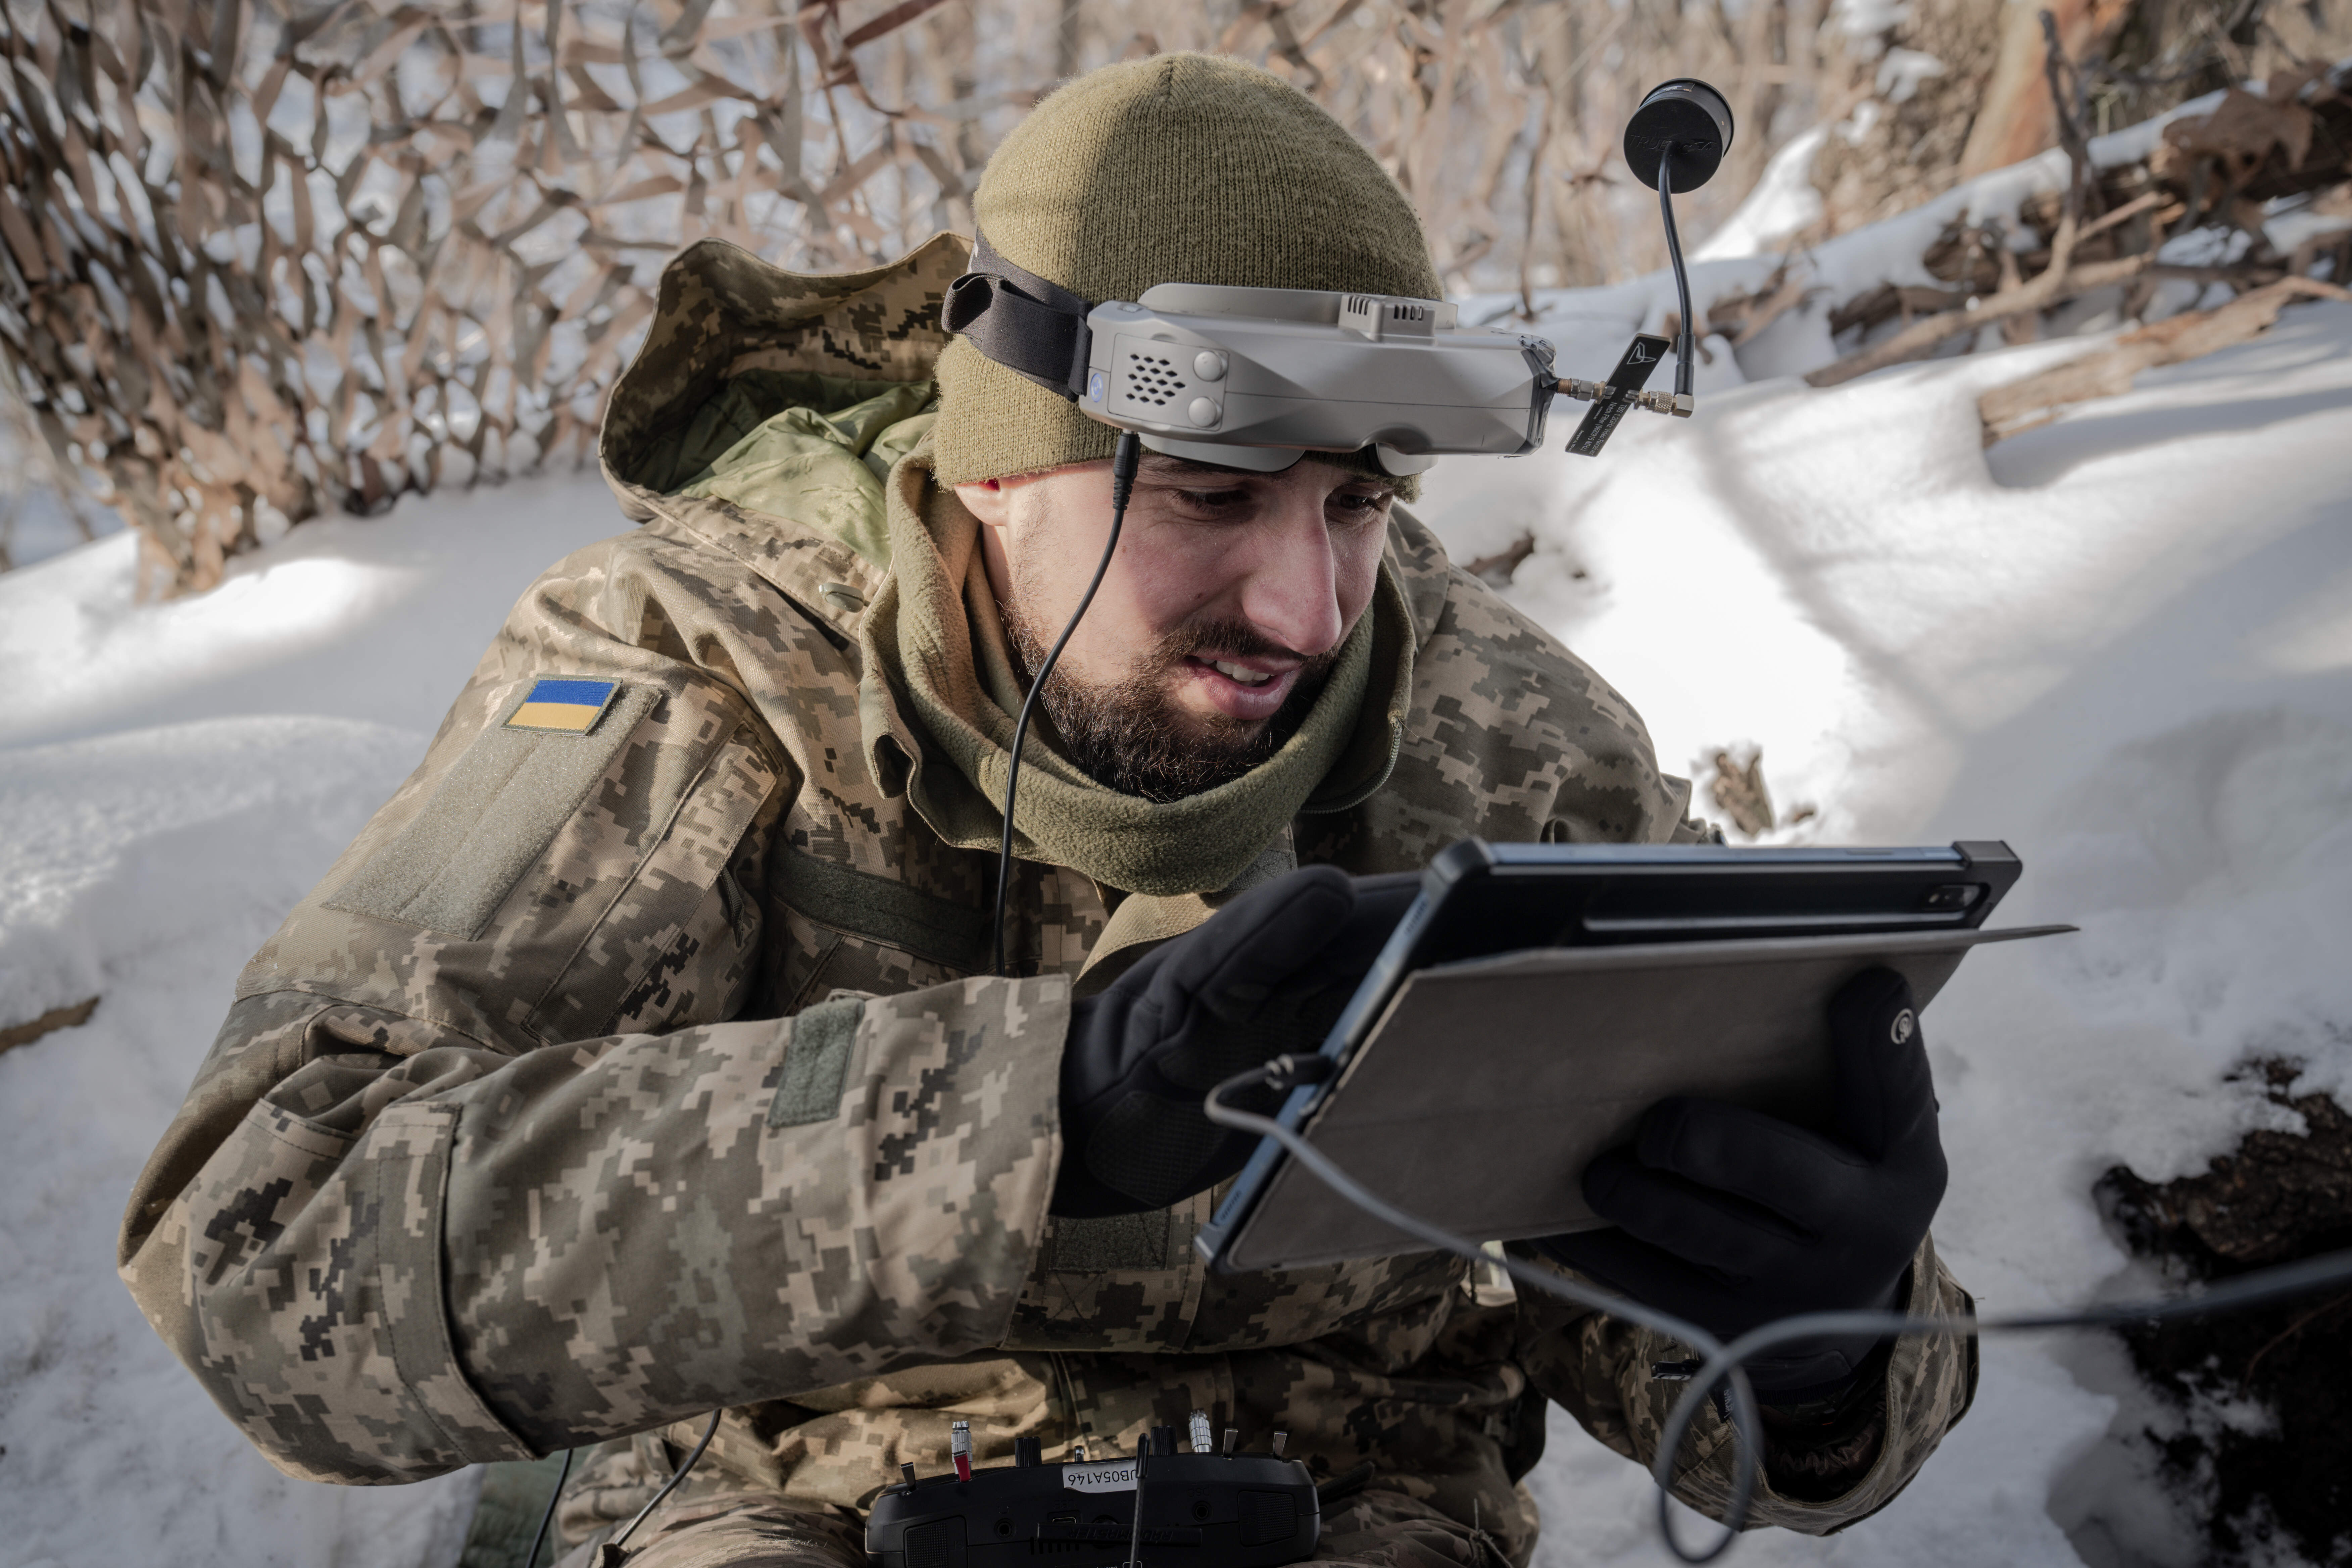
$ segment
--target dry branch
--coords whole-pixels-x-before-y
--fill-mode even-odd
[[[1470,560],[1463,569],[1496,588],[1508,586],[1517,570],[1536,550],[1536,541],[1532,532],[1524,532],[1501,552]]]
[[[79,1003],[48,1010],[29,1022],[0,1028],[0,1054],[27,1045],[51,1033],[85,1025],[94,1013],[101,999],[93,995]]]
[[[2139,371],[2193,359],[2251,339],[2269,328],[2285,305],[2299,298],[2352,299],[2352,290],[2308,278],[2288,277],[2245,293],[2216,309],[2177,315],[2124,335],[2107,347],[1979,395],[1979,405],[1986,445],[2051,421],[2065,405],[2127,393]]]
[[[1706,308],[1704,318],[1706,333],[1726,335],[1735,348],[1748,344],[1789,310],[1801,307],[1820,293],[1784,263],[1754,291],[1739,290],[1719,297]],[[1676,329],[1668,328],[1668,336]]]
[[[1718,751],[1714,759],[1716,774],[1709,790],[1715,805],[1731,817],[1735,827],[1751,838],[1777,826],[1777,816],[1762,773],[1760,746],[1742,764],[1727,751]]]
[[[1875,370],[1921,357],[1949,338],[2027,311],[2038,312],[2063,300],[2123,279],[2145,268],[2149,258],[2084,268],[2069,276],[2068,265],[2075,240],[2076,222],[2071,216],[2060,226],[2049,266],[2033,279],[1984,299],[1974,308],[1948,310],[1917,320],[1881,343],[1810,373],[1805,379],[1813,386],[1834,385]]]
[[[2044,58],[2052,100],[2060,105],[2060,140],[2068,149],[2072,176],[2067,186],[2021,203],[2019,217],[2049,245],[2033,279],[2020,279],[2020,258],[1997,222],[1953,223],[1922,258],[1930,274],[1956,283],[1950,291],[1885,284],[1851,299],[1829,315],[1833,334],[1858,327],[1865,333],[1900,312],[1902,330],[1807,376],[1815,386],[1834,385],[1875,370],[1923,357],[1948,340],[1996,324],[2012,344],[2039,337],[2041,313],[2102,289],[2131,282],[2124,310],[2134,316],[2146,308],[2158,279],[2228,283],[2242,292],[2296,279],[2318,263],[2326,246],[2308,243],[2295,258],[2277,258],[2262,237],[2263,201],[2341,184],[2352,170],[2352,104],[2325,66],[2275,73],[2261,95],[2235,89],[2211,112],[2169,123],[2149,162],[2095,171],[2089,167],[2086,143],[2063,111],[2061,58],[2053,44]],[[2155,258],[2175,224],[2221,217],[2255,237],[2243,258],[2222,267],[2160,263]],[[2101,216],[2084,221],[2084,206]]]

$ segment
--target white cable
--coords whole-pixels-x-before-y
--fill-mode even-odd
[[[1438,1227],[1374,1194],[1297,1132],[1276,1121],[1223,1104],[1223,1095],[1258,1080],[1286,1087],[1298,1058],[1285,1057],[1223,1080],[1204,1100],[1204,1112],[1213,1124],[1266,1135],[1345,1200],[1392,1227],[1474,1262],[1499,1264],[1515,1282],[1666,1335],[1700,1352],[1702,1364],[1670,1413],[1651,1469],[1658,1489],[1658,1528],[1667,1546],[1683,1563],[1703,1563],[1721,1556],[1745,1526],[1753,1500],[1761,1427],[1744,1362],[1782,1343],[1825,1335],[1867,1333],[1887,1337],[1935,1332],[1983,1333],[2116,1327],[2234,1311],[2352,1283],[2352,1248],[2253,1272],[2191,1295],[2097,1308],[2026,1312],[1990,1319],[1874,1310],[1808,1313],[1774,1320],[1726,1343],[1695,1324],[1511,1258],[1497,1258],[1475,1242]],[[1739,1438],[1723,1536],[1703,1552],[1692,1552],[1675,1535],[1669,1509],[1673,1459],[1709,1393],[1726,1380],[1730,1384],[1733,1421]]]

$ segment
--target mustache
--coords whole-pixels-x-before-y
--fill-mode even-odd
[[[1299,660],[1303,676],[1311,677],[1328,669],[1338,657],[1339,647],[1310,657],[1265,636],[1244,621],[1208,618],[1181,624],[1162,636],[1138,663],[1144,671],[1169,666],[1186,658],[1206,654],[1233,658],[1267,658]]]
[[[1272,755],[1297,730],[1338,657],[1339,648],[1304,661],[1297,689],[1273,719],[1250,727],[1233,721],[1186,723],[1169,707],[1164,685],[1168,673],[1186,658],[1205,653],[1226,658],[1269,657],[1294,659],[1303,656],[1241,622],[1207,617],[1173,627],[1139,653],[1123,677],[1100,685],[1078,683],[1061,667],[1046,683],[1040,700],[1069,759],[1087,774],[1114,790],[1160,803],[1184,798],[1237,778]],[[1030,672],[1038,667],[1048,646],[1040,629],[1030,624],[1018,598],[1000,605],[1000,616],[1013,651]]]

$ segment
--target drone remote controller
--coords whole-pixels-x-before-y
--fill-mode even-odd
[[[1137,1457],[1046,1464],[1036,1438],[1017,1438],[1014,1465],[972,1469],[960,1452],[956,1471],[919,1479],[904,1465],[905,1479],[877,1496],[867,1520],[866,1550],[877,1568],[1024,1568],[1044,1560],[1060,1568],[1118,1568],[1133,1561],[1157,1568],[1277,1568],[1312,1556],[1320,1535],[1320,1511],[1315,1481],[1305,1465],[1270,1454],[1232,1452],[1236,1432],[1227,1431],[1224,1453],[1207,1451],[1205,1416],[1194,1421],[1194,1453],[1178,1454],[1174,1427],[1158,1427]]]

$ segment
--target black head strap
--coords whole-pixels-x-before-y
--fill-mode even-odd
[[[1090,340],[1087,318],[1093,306],[1082,298],[1001,258],[977,230],[970,270],[950,283],[941,314],[945,330],[966,337],[986,357],[1069,400],[1076,401],[1086,383]]]

